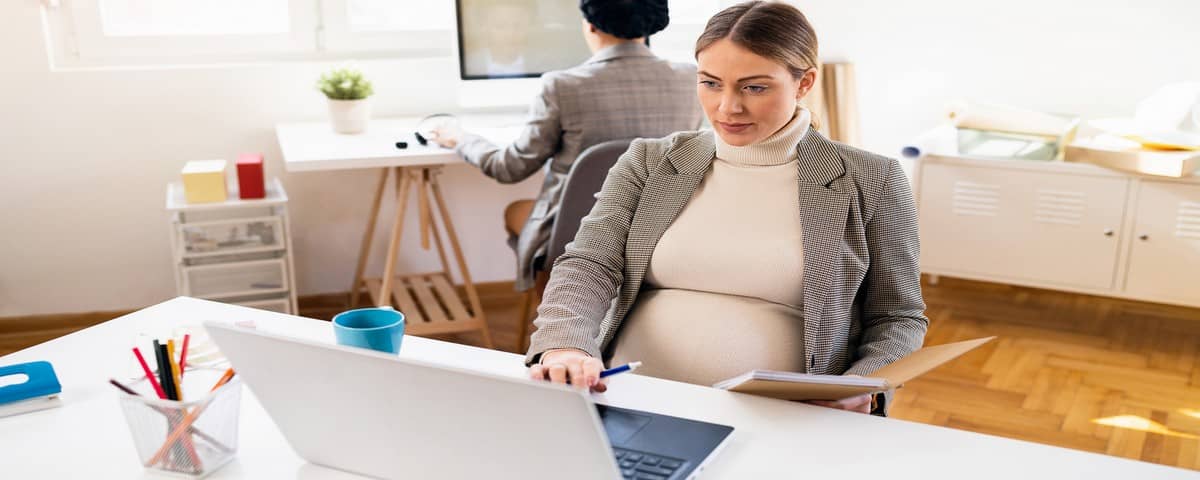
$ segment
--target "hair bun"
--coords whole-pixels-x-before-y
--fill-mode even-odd
[[[663,30],[669,23],[668,0],[580,0],[580,9],[585,19],[599,30],[620,38],[631,39],[648,36]]]

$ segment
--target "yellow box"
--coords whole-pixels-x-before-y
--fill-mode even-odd
[[[204,160],[202,161],[188,161],[182,171],[182,176],[185,198],[188,203],[209,203],[226,201],[227,195],[225,174],[226,160]]]

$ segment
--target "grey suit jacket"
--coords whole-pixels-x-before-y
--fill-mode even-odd
[[[918,270],[919,244],[916,209],[908,181],[897,161],[830,141],[811,128],[797,147],[800,159],[798,169],[804,256],[803,289],[804,342],[809,374],[867,374],[921,347],[927,326]],[[526,362],[533,363],[547,349],[573,347],[602,358],[610,355],[609,346],[638,295],[655,246],[702,181],[715,156],[714,132],[682,132],[659,140],[636,140],[610,171],[593,210],[583,220],[577,236],[554,265],[538,316]],[[731,328],[738,328],[737,319],[729,319]]]
[[[517,141],[505,147],[497,146],[476,135],[464,134],[455,148],[467,161],[477,166],[487,175],[503,183],[519,182],[541,170],[545,170],[545,178],[532,212],[523,229],[516,245],[517,263],[517,290],[525,290],[533,286],[535,263],[545,252],[567,174],[580,153],[588,147],[610,140],[640,137],[659,137],[683,130],[695,130],[704,119],[695,94],[696,70],[694,65],[671,62],[658,58],[643,44],[625,43],[600,50],[583,64],[567,70],[547,73],[542,78],[542,91],[533,102],[527,124]]]

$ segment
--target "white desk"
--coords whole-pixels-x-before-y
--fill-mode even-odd
[[[628,374],[612,378],[609,392],[595,398],[601,403],[726,424],[736,428],[729,445],[713,461],[704,478],[933,478],[1196,479],[1200,473],[1123,459],[884,418],[855,414]],[[327,322],[187,298],[178,298],[1,358],[0,365],[40,360],[52,361],[63,385],[63,407],[0,419],[0,468],[4,478],[163,478],[143,471],[118,404],[116,390],[105,381],[131,369],[130,341],[140,332],[158,332],[176,325],[198,324],[206,320],[255,322],[259,329],[333,343],[332,330]],[[306,463],[293,452],[250,391],[244,391],[238,454],[233,461],[209,478],[293,479],[360,478]],[[520,377],[526,375],[521,356],[409,336],[400,355],[461,367]],[[522,438],[514,431],[514,440],[535,446],[536,438]],[[418,472],[412,478],[434,478]]]
[[[277,138],[283,155],[285,169],[290,172],[297,172],[455,164],[464,160],[452,150],[439,147],[431,142],[425,146],[419,145],[413,134],[420,117],[371,119],[366,132],[352,135],[335,133],[328,122],[310,122],[284,123],[276,125]],[[525,119],[523,115],[501,114],[475,114],[461,117],[463,128],[501,145],[506,145],[516,139]],[[407,149],[399,149],[395,145],[400,140],[408,143]]]

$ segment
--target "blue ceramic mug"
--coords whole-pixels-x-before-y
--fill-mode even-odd
[[[335,316],[332,321],[337,343],[341,345],[359,347],[394,354],[399,352],[404,332],[405,318],[403,314],[389,306],[357,309],[343,312]]]

